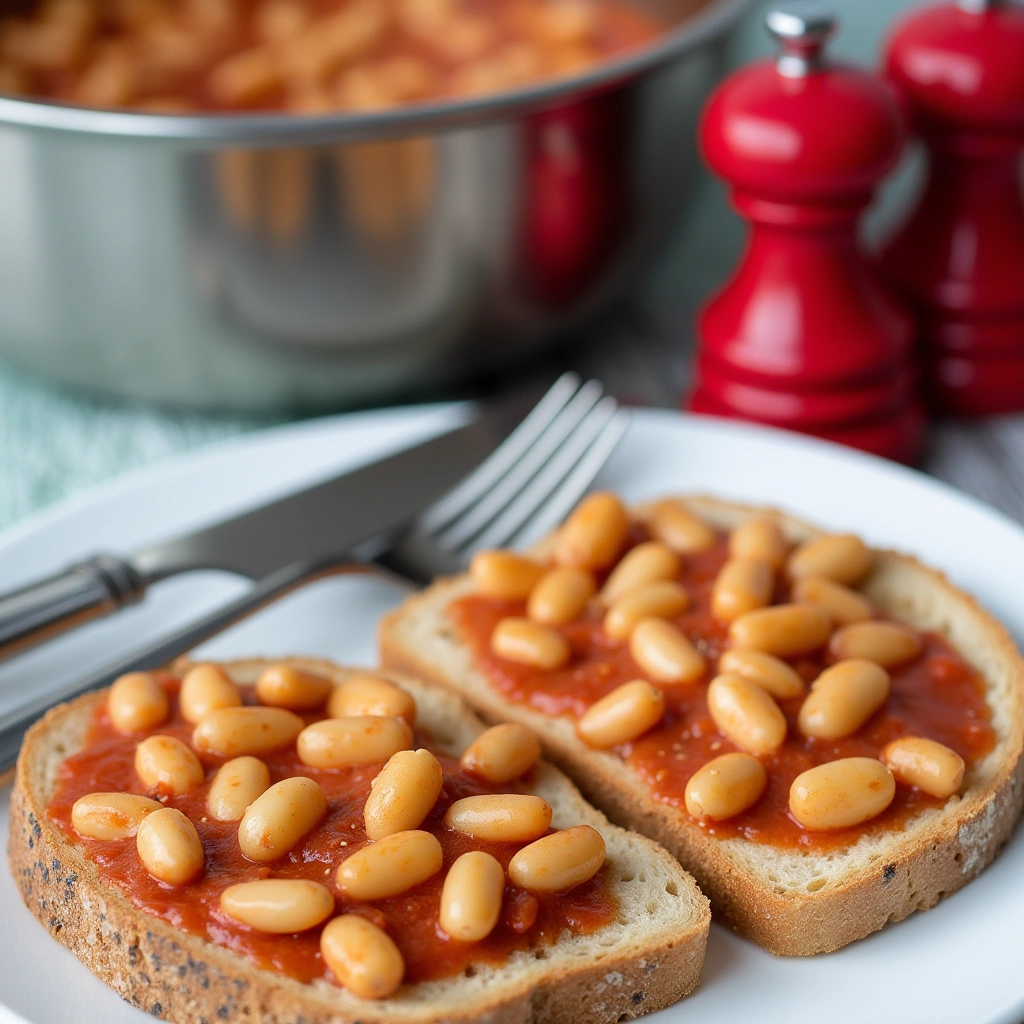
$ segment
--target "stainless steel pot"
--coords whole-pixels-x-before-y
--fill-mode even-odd
[[[697,0],[646,0],[659,17],[675,26],[652,47],[581,76],[484,99],[419,106],[370,116],[169,116],[90,110],[0,97],[0,354],[66,382],[138,398],[238,410],[293,409],[358,404],[404,395],[512,361],[586,322],[636,281],[677,222],[696,170],[694,131],[698,109],[719,68],[723,38],[750,0],[712,0],[694,13]]]

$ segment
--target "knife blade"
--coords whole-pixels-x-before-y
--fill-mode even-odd
[[[414,446],[196,531],[147,547],[126,558],[99,554],[53,577],[0,597],[0,661],[71,628],[141,600],[149,585],[176,574],[199,569],[221,569],[259,580],[288,565],[328,565],[363,543],[392,534],[440,498],[498,447],[529,407],[529,399],[521,394],[482,404],[468,423]]]
[[[336,557],[370,539],[387,535],[432,504],[493,451],[505,436],[494,428],[494,418],[485,415],[442,435],[270,503],[186,535],[139,550],[127,560],[134,571],[150,582],[193,569],[208,568],[226,570],[257,580],[286,565]]]

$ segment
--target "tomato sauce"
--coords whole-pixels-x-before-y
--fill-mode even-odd
[[[218,822],[206,814],[206,799],[214,771],[225,759],[202,755],[208,781],[188,794],[168,798],[165,803],[184,812],[195,824],[205,849],[205,873],[187,886],[170,886],[151,877],[139,860],[134,839],[105,841],[81,838],[71,825],[71,806],[80,796],[99,791],[145,792],[133,769],[135,746],[146,734],[170,735],[188,743],[193,727],[181,718],[175,702],[172,719],[148,733],[124,736],[114,731],[104,706],[97,709],[83,750],[62,762],[59,786],[48,811],[53,819],[98,867],[103,878],[119,887],[136,907],[177,927],[246,956],[254,965],[277,970],[305,982],[331,977],[319,951],[320,927],[294,935],[267,935],[229,918],[219,908],[220,893],[231,884],[263,878],[302,878],[320,882],[332,889],[339,864],[367,843],[361,812],[372,782],[384,763],[340,769],[315,769],[301,763],[293,747],[265,757],[272,783],[298,775],[315,779],[329,799],[329,814],[294,851],[269,866],[249,862],[238,849],[238,822]],[[401,950],[406,966],[405,981],[410,984],[454,976],[477,964],[502,965],[512,952],[553,943],[566,929],[576,935],[589,934],[614,920],[618,906],[605,881],[606,868],[593,879],[559,896],[536,896],[508,886],[501,920],[489,937],[475,944],[453,940],[439,928],[438,915],[443,878],[454,859],[471,849],[484,849],[505,865],[524,844],[485,843],[445,829],[440,822],[449,804],[462,797],[491,792],[510,792],[523,787],[490,785],[464,773],[455,759],[437,753],[445,778],[442,794],[422,828],[436,834],[444,850],[444,867],[436,876],[398,896],[369,903],[349,902],[335,891],[338,913],[360,913],[385,929]],[[167,676],[163,684],[175,694],[180,681]],[[429,746],[429,736],[417,733],[416,744]],[[251,690],[242,689],[247,703],[255,703]],[[309,723],[324,716],[306,715]]]
[[[790,726],[786,741],[774,755],[762,758],[770,779],[761,800],[745,812],[727,821],[699,823],[710,834],[722,837],[742,836],[755,842],[813,850],[846,847],[866,833],[898,830],[921,809],[945,803],[912,787],[900,785],[888,810],[863,826],[831,832],[806,831],[788,812],[789,789],[795,777],[808,768],[846,756],[878,757],[884,745],[903,735],[925,736],[947,745],[963,757],[968,767],[990,752],[996,741],[982,678],[939,634],[925,633],[922,654],[910,663],[890,669],[892,683],[888,702],[854,736],[828,741],[802,737],[796,725],[801,699],[779,702]],[[679,578],[691,595],[691,608],[672,620],[708,660],[708,672],[696,685],[664,686],[666,714],[660,725],[633,742],[613,749],[650,787],[655,799],[685,811],[684,793],[687,781],[709,759],[740,748],[719,733],[707,709],[706,691],[727,642],[727,627],[713,618],[709,610],[713,582],[728,554],[724,535],[713,549],[685,558]],[[471,596],[453,602],[449,613],[495,689],[511,702],[525,704],[547,715],[577,718],[592,704],[617,687],[644,674],[629,654],[627,641],[610,639],[602,630],[602,614],[593,610],[561,629],[573,649],[572,662],[562,670],[541,672],[497,658],[489,649],[491,631],[502,617],[525,614],[525,604]],[[824,649],[791,662],[804,679],[810,682],[834,659]],[[785,587],[780,587],[775,600],[786,600]],[[644,539],[634,530],[633,542]]]

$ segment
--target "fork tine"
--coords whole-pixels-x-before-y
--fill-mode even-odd
[[[516,497],[545,466],[563,444],[577,429],[600,399],[603,388],[598,381],[587,381],[519,461],[483,496],[437,538],[439,543],[451,550],[462,548],[485,529]]]
[[[577,463],[551,494],[548,500],[539,507],[536,514],[509,540],[516,547],[527,547],[539,541],[562,523],[584,495],[624,435],[630,423],[630,414],[618,408],[612,417],[608,419],[593,442]]]
[[[449,575],[465,570],[471,555],[486,543],[504,546],[511,539],[519,546],[554,528],[576,504],[622,437],[629,419],[610,396],[602,397],[603,385],[593,380],[581,385],[575,375],[564,375],[518,429],[514,445],[508,442],[479,468],[388,549],[366,554],[379,564],[411,580],[426,583],[440,575]]]
[[[613,397],[607,396],[598,402],[542,470],[524,490],[480,536],[474,539],[473,547],[506,547],[535,517],[544,513],[549,502],[558,499],[559,514],[555,516],[552,525],[563,518],[562,507],[568,512],[593,478],[606,456],[591,455],[591,449],[599,441],[616,418],[618,406]],[[580,470],[581,463],[591,468],[587,476],[587,469]],[[566,489],[570,479],[575,483]],[[621,435],[621,430],[615,437],[616,442]]]
[[[629,426],[630,414],[619,408],[611,418],[606,421],[597,437],[576,465],[532,518],[510,537],[507,543],[519,548],[526,548],[538,542],[560,524],[577,504],[617,446]]]
[[[572,373],[565,373],[557,380],[504,442],[475,470],[460,483],[421,515],[417,523],[417,530],[429,533],[439,531],[461,515],[501,480],[546,431],[551,423],[578,392],[581,383],[579,377]]]

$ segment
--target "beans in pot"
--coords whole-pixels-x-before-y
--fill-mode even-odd
[[[162,113],[250,111],[286,111],[300,114],[373,111],[430,99],[476,95],[514,88],[542,79],[575,73],[653,39],[661,27],[651,16],[623,0],[405,0],[158,0],[142,3],[125,0],[43,0],[27,12],[0,17],[0,92],[26,95],[59,102]]]

